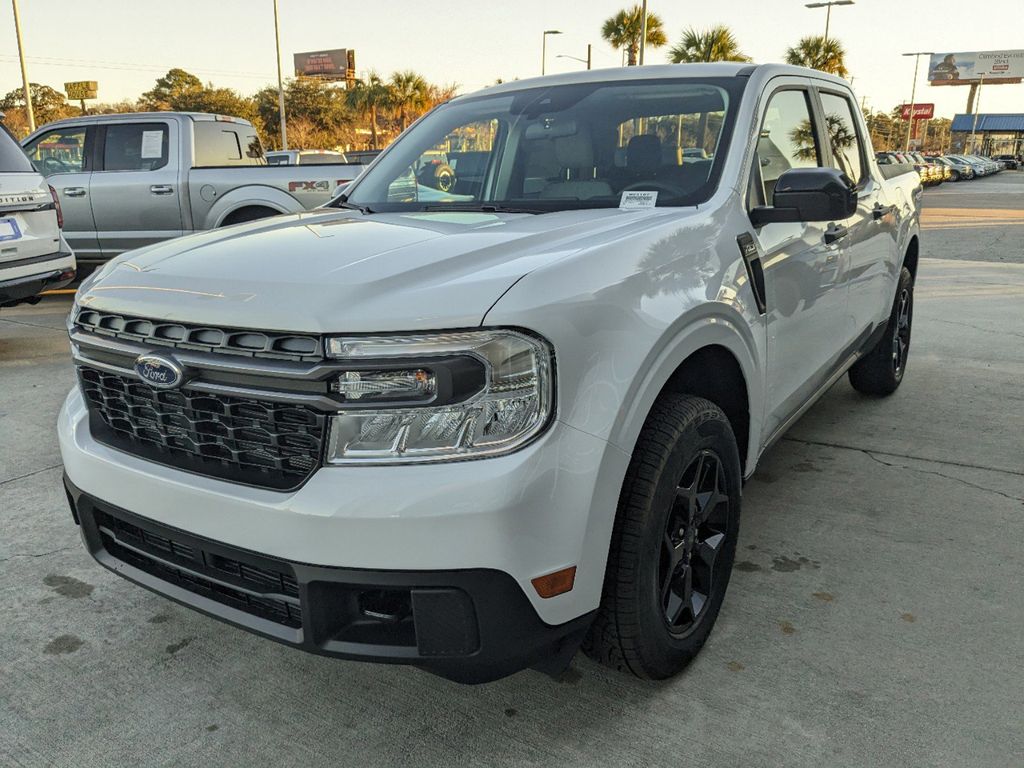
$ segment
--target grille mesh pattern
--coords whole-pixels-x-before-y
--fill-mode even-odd
[[[87,309],[82,309],[74,322],[82,330],[132,341],[169,347],[269,358],[311,361],[322,360],[321,341],[317,336],[219,328],[137,318]]]
[[[180,390],[160,391],[134,379],[81,367],[80,381],[93,418],[94,435],[102,442],[144,458],[202,474],[252,485],[283,490],[299,486],[320,466],[326,425],[326,416],[308,407],[266,402]]]
[[[105,549],[118,559],[166,581],[229,606],[292,628],[300,628],[302,620],[301,609],[298,604],[271,595],[286,596],[298,599],[298,586],[293,574],[245,563],[207,551],[175,539],[173,531],[162,531],[163,535],[149,531],[97,509],[95,515]]]

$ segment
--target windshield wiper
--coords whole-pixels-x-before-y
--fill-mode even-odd
[[[429,211],[472,212],[497,213],[508,213],[541,214],[549,212],[548,210],[503,205],[492,203],[462,203],[446,204],[440,203],[424,205],[422,210]]]
[[[368,206],[349,202],[345,195],[341,195],[338,199],[333,202],[331,206],[346,209],[357,210],[366,215],[374,213],[374,211]]]

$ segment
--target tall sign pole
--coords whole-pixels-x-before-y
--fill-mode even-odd
[[[288,149],[285,104],[281,63],[279,27],[278,1],[274,0],[273,4],[274,10],[275,39],[278,81],[279,110],[280,122],[280,128],[282,147],[283,151]]]
[[[903,53],[902,56],[913,56],[915,60],[914,76],[910,104],[910,112],[906,136],[904,151],[909,151],[910,147],[911,134],[914,121],[914,106],[916,95],[916,85],[918,77],[920,55],[931,55],[932,52],[913,52],[911,53]]]
[[[970,138],[970,152],[974,154],[975,138],[980,108],[981,90],[984,83],[984,73],[981,73],[977,91],[977,95]]]
[[[23,90],[26,107],[26,113],[30,133],[34,131],[36,127],[32,102],[30,85],[27,74],[27,70],[21,33],[19,9],[17,0],[12,0],[14,21],[19,54],[20,64],[23,83]]]
[[[645,51],[648,27],[648,21],[647,0],[643,0],[642,5],[642,18],[638,57],[638,65],[644,66]]]

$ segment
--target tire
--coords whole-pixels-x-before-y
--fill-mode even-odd
[[[893,393],[900,385],[906,370],[910,345],[913,311],[913,277],[908,268],[902,267],[895,297],[885,332],[874,348],[858,361],[849,371],[849,380],[854,389],[867,395],[884,396]]]
[[[733,564],[739,527],[741,474],[737,444],[729,422],[722,410],[706,399],[682,395],[666,395],[656,403],[643,428],[625,476],[611,541],[601,604],[582,648],[593,660],[646,679],[664,679],[679,673],[693,660],[709,636],[723,602]],[[683,597],[690,591],[689,609]]]
[[[961,180],[961,176],[959,172],[955,170],[951,172],[951,181],[955,182],[959,182]]]

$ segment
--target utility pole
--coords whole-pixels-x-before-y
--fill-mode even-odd
[[[14,21],[19,54],[20,65],[23,83],[23,91],[26,107],[26,113],[30,133],[36,129],[34,111],[31,96],[31,90],[28,77],[21,33],[19,9],[17,0],[12,0]]]
[[[273,0],[276,54],[277,66],[280,127],[282,150],[288,150],[286,119],[286,114],[281,63],[279,25],[278,0]]]
[[[913,56],[915,60],[914,76],[909,110],[910,110],[904,151],[909,151],[910,147],[911,134],[914,121],[914,104],[916,96],[916,85],[918,77],[919,57],[922,55],[931,55],[933,52],[913,52],[901,54],[906,57]]]
[[[647,0],[643,0],[642,5],[642,15],[641,32],[638,57],[638,65],[643,66],[644,62],[648,23]]]
[[[592,44],[587,44],[587,69],[588,71],[592,69]]]
[[[559,30],[544,30],[542,37],[542,76],[546,74],[546,40],[548,35],[558,35],[563,33]]]

